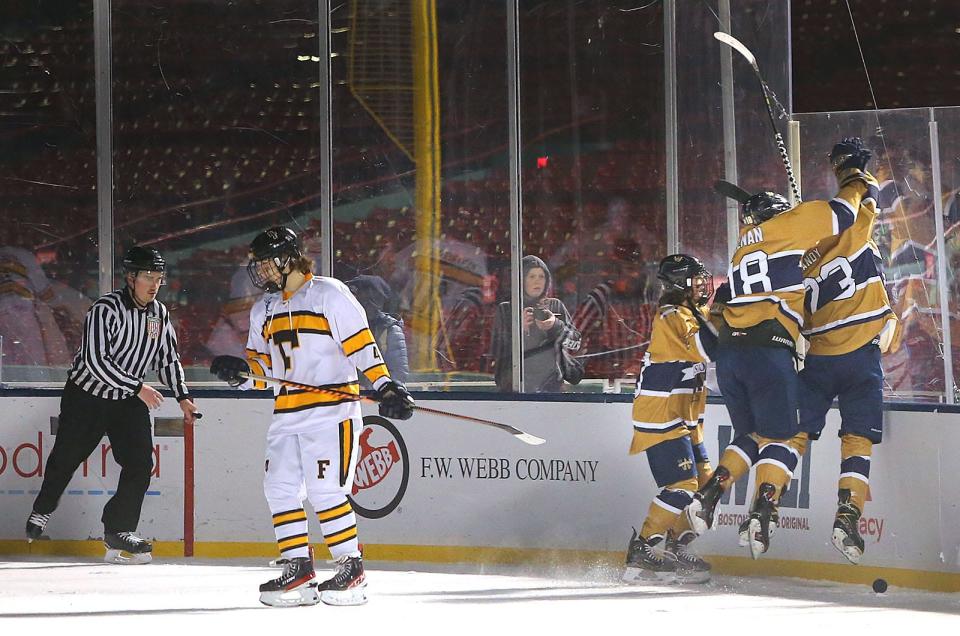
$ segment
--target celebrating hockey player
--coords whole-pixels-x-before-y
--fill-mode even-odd
[[[807,445],[807,433],[800,430],[798,418],[799,381],[796,366],[796,347],[804,321],[804,286],[800,257],[820,240],[839,233],[852,226],[865,189],[858,182],[844,183],[833,200],[804,202],[792,208],[784,197],[769,191],[753,195],[742,203],[743,228],[729,268],[729,297],[724,304],[716,358],[718,381],[735,433],[710,481],[698,491],[686,512],[692,528],[699,533],[712,526],[717,504],[723,492],[756,465],[756,489],[748,519],[740,528],[740,539],[755,559],[767,551],[778,519],[778,504]]]
[[[706,367],[718,339],[703,309],[713,292],[712,276],[697,258],[684,254],[674,254],[662,259],[657,273],[664,289],[637,385],[632,414],[634,432],[630,453],[646,452],[651,471],[660,491],[651,504],[640,532],[634,531],[628,546],[624,581],[653,580],[689,582],[706,582],[710,577],[710,565],[686,548],[696,536],[682,512],[691,501],[695,491],[710,478],[711,469],[703,441],[703,421]],[[665,553],[659,553],[653,547],[665,542]]]
[[[844,140],[833,148],[830,157],[840,187],[856,188],[861,197],[854,225],[838,236],[825,239],[803,256],[806,325],[803,331],[810,344],[801,373],[800,426],[813,440],[819,438],[834,398],[838,398],[842,421],[839,431],[841,442],[841,459],[837,509],[831,542],[851,563],[859,563],[864,550],[864,542],[859,533],[858,526],[867,494],[873,445],[881,442],[883,426],[882,406],[883,378],[880,354],[898,346],[899,322],[891,307],[884,285],[879,249],[871,237],[877,213],[878,182],[864,169],[872,154],[858,137]]]
[[[276,390],[274,413],[267,435],[264,491],[269,506],[284,569],[282,575],[260,586],[260,601],[271,606],[313,605],[320,601],[333,605],[353,605],[365,602],[365,578],[357,534],[356,517],[347,496],[352,486],[362,424],[359,402],[343,394],[359,396],[358,368],[379,394],[381,416],[405,420],[412,416],[413,400],[404,387],[391,379],[366,321],[365,312],[345,285],[336,280],[311,274],[312,261],[302,255],[294,231],[278,226],[258,235],[251,244],[248,271],[253,284],[267,293],[251,308],[246,360],[232,356],[219,356],[212,361],[211,372],[231,384],[249,389],[252,383],[240,375],[251,372],[330,389],[337,393],[283,388]],[[326,544],[337,564],[335,576],[317,586],[303,505],[304,492],[317,515]]]

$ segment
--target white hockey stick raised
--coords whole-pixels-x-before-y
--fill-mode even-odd
[[[802,201],[799,189],[784,141],[777,127],[773,109],[773,103],[776,99],[775,95],[766,83],[760,70],[755,56],[743,43],[728,33],[718,31],[713,34],[717,40],[729,46],[740,54],[751,66],[759,82],[772,129],[773,129],[775,142],[787,175],[790,186],[797,203]]]

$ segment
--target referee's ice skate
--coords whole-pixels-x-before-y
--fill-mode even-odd
[[[26,522],[25,531],[28,543],[40,538],[51,516],[50,514],[43,514],[33,511]]]
[[[117,533],[105,533],[104,542],[106,549],[104,561],[108,563],[130,565],[151,563],[152,559],[152,544],[141,538],[134,532],[121,532]]]

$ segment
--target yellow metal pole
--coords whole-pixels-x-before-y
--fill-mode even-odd
[[[413,109],[414,131],[414,160],[417,166],[416,187],[416,236],[415,279],[412,318],[414,336],[412,358],[414,370],[424,372],[436,371],[436,349],[440,328],[440,268],[438,243],[441,215],[440,202],[441,168],[439,97],[436,11],[435,0],[411,0],[413,21],[414,105]]]

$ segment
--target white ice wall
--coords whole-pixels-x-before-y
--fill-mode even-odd
[[[361,461],[362,485],[354,500],[371,517],[393,507],[385,517],[360,519],[361,540],[367,544],[492,547],[618,551],[624,549],[632,525],[639,526],[655,490],[645,457],[626,455],[631,435],[629,403],[423,400],[425,406],[506,422],[548,439],[543,446],[529,446],[500,431],[457,420],[418,413],[412,420],[398,423],[399,439],[380,425],[369,426]],[[885,442],[875,449],[871,481],[871,498],[862,525],[870,565],[954,573],[960,572],[960,455],[960,414],[887,411]],[[271,542],[273,533],[261,490],[264,436],[272,403],[267,399],[199,398],[205,416],[196,430],[196,542]],[[781,511],[782,524],[769,556],[779,559],[834,562],[838,558],[829,543],[839,465],[838,414],[832,411],[824,439],[813,444]],[[0,403],[0,540],[18,539],[41,477],[37,473],[39,455],[46,457],[53,445],[49,419],[59,411],[57,397],[4,397]],[[118,467],[98,449],[90,460],[88,476],[76,475],[48,529],[52,539],[83,539],[101,535],[99,516],[107,491],[115,486]],[[147,537],[170,541],[183,539],[183,447],[181,437],[156,437],[159,471],[146,498],[140,531]],[[720,528],[701,539],[700,551],[716,555],[744,555],[736,543],[736,526],[748,509],[749,499],[739,487],[721,511]],[[729,439],[729,423],[724,406],[711,405],[707,410],[708,450],[716,464],[720,439]],[[180,412],[170,399],[159,414],[170,418]]]

